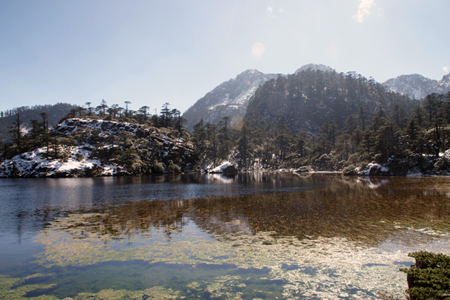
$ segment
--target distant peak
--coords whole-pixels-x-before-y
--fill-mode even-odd
[[[335,70],[330,67],[322,64],[312,64],[312,63],[303,66],[296,71],[295,74],[308,70],[314,71],[331,72]]]
[[[407,75],[401,75],[396,77],[396,79],[403,79],[410,78],[425,79],[429,79],[419,74],[409,74]]]
[[[257,74],[263,74],[263,73],[255,69],[249,69],[247,70],[246,70],[238,75],[238,76],[242,75]]]
[[[448,74],[443,76],[441,80],[441,82],[450,82],[450,73]]]

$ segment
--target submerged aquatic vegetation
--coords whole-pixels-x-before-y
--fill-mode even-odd
[[[138,300],[149,299],[161,300],[168,299],[183,299],[179,295],[179,291],[174,291],[171,289],[166,289],[160,286],[157,286],[141,291],[116,290],[112,289],[102,290],[97,293],[81,293],[72,299],[75,300],[101,300],[105,299],[109,300],[134,299]]]
[[[78,266],[95,264],[100,262],[141,260],[153,263],[181,264],[195,266],[200,264],[215,265],[229,265],[236,269],[269,269],[268,279],[283,285],[283,296],[288,298],[295,297],[317,297],[325,299],[336,295],[340,297],[373,298],[381,291],[387,291],[400,296],[406,288],[406,275],[398,271],[400,262],[413,262],[407,255],[407,249],[392,250],[369,246],[362,242],[353,241],[340,237],[312,237],[301,239],[292,236],[279,237],[276,232],[259,232],[255,234],[240,234],[236,233],[222,234],[205,234],[190,223],[180,231],[172,233],[169,240],[163,228],[155,228],[146,236],[141,235],[128,239],[115,239],[113,235],[84,231],[79,226],[76,231],[83,232],[83,238],[67,229],[68,222],[77,222],[81,225],[88,216],[82,214],[69,216],[67,220],[60,219],[39,234],[37,241],[45,246],[45,251],[39,255],[39,263],[48,267],[55,265],[62,266]],[[238,276],[218,278],[210,282],[193,282],[187,287],[192,293],[206,291],[213,297],[233,297],[237,299],[242,296],[242,290],[245,286],[245,281]],[[428,234],[417,230],[397,229],[410,233],[409,239]]]
[[[183,299],[179,291],[175,291],[158,286],[157,286],[140,291],[133,291],[108,289],[102,290],[96,293],[80,293],[72,298],[68,297],[64,299],[79,300],[112,300],[133,299],[137,300],[150,299],[156,299],[160,300],[167,299]],[[41,274],[36,274],[22,278],[11,278],[0,274],[0,299],[14,299],[18,300],[23,299],[48,300],[58,300],[58,298],[54,296],[45,294],[34,297],[28,297],[27,294],[31,292],[35,292],[40,290],[45,291],[55,286],[55,284],[44,285],[28,284],[20,285],[20,283],[34,277],[44,276]]]
[[[42,274],[32,274],[34,275],[27,276],[23,278],[12,278],[8,276],[0,275],[0,299],[28,299],[27,294],[34,291],[40,290],[44,291],[49,289],[55,286],[55,284],[49,284],[45,285],[41,284],[26,284],[26,281],[33,278],[46,276]],[[33,299],[46,300],[55,300],[59,299],[50,295],[43,295],[38,297],[33,297]]]
[[[270,286],[266,291],[258,290],[244,290],[247,286],[242,281],[247,279],[240,276],[227,275],[213,278],[209,281],[200,283],[195,281],[188,284],[184,290],[176,290],[159,286],[155,286],[142,290],[108,289],[104,289],[94,293],[90,293],[82,292],[72,297],[67,297],[64,299],[77,300],[115,300],[128,299],[136,300],[153,299],[157,300],[172,299],[198,299],[200,295],[212,299],[259,299],[256,297],[269,298],[276,298],[276,290],[270,290]],[[12,278],[5,276],[0,276],[0,299],[18,299],[57,300],[57,297],[43,294],[36,297],[27,297],[26,293],[50,288],[50,285],[24,285],[17,288],[17,282],[22,282],[30,278],[31,276],[23,278]],[[42,276],[37,273],[36,276]],[[245,294],[247,296],[241,297]]]

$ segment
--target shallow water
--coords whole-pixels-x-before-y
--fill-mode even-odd
[[[229,177],[218,175],[199,175],[62,179],[0,179],[0,278],[0,297],[32,297],[92,299],[199,299],[262,299],[287,298],[322,299],[352,298],[371,299],[384,291],[401,296],[407,287],[405,274],[398,269],[408,267],[414,261],[406,254],[419,250],[449,253],[450,231],[450,179],[441,177],[413,178],[346,178],[339,175],[315,175],[303,177],[298,175],[252,173]]]

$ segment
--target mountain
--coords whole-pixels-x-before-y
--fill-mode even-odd
[[[4,161],[0,166],[0,177],[71,177],[140,174],[172,172],[179,172],[188,168],[193,160],[193,150],[192,145],[182,138],[176,137],[176,132],[166,128],[160,129],[144,125],[96,119],[89,119],[71,118],[63,121],[52,129],[49,147],[41,147],[34,150],[17,155],[10,159]]]
[[[288,76],[280,76],[275,80],[268,81],[259,88],[248,105],[245,119],[252,126],[265,130],[269,130],[280,124],[286,125],[292,132],[297,133],[303,130],[316,135],[324,122],[335,123],[338,127],[342,127],[349,116],[356,115],[369,120],[380,106],[388,116],[395,111],[404,119],[415,105],[414,101],[407,97],[386,90],[381,84],[370,81],[359,75],[339,73],[332,71],[315,71],[311,68]],[[364,108],[362,113],[360,107]]]
[[[226,116],[230,117],[232,125],[240,122],[244,117],[249,100],[254,94],[258,87],[267,81],[276,78],[278,74],[265,74],[256,70],[252,69],[243,72],[235,78],[222,83],[213,90],[200,99],[183,114],[183,118],[187,119],[187,129],[192,132],[192,127],[202,119],[207,123],[217,124],[222,118]]]
[[[17,119],[17,113],[20,112],[20,118],[25,127],[31,128],[30,124],[29,124],[31,120],[38,120],[40,123],[42,119],[41,113],[46,113],[48,122],[50,127],[54,125],[58,124],[59,121],[73,109],[78,109],[78,106],[65,103],[58,103],[54,105],[38,105],[31,107],[22,107],[16,108],[10,111],[2,112],[2,116],[0,119],[0,142],[7,142],[12,140],[11,134],[9,133],[11,129],[9,127],[15,123]]]
[[[432,93],[444,94],[450,91],[450,72],[439,81],[427,78],[419,74],[403,75],[387,80],[383,84],[388,90],[404,95],[408,96],[413,99],[422,99],[426,96]]]
[[[275,79],[279,76],[288,76],[280,74],[265,74],[255,70],[246,70],[235,78],[224,82],[200,99],[183,114],[183,118],[187,119],[187,129],[192,132],[192,127],[202,119],[207,123],[218,124],[223,117],[227,116],[231,118],[231,124],[237,124],[242,120],[246,112],[249,101],[259,87],[271,79]],[[423,99],[427,94],[436,93],[442,94],[450,91],[450,73],[439,80],[433,80],[417,74],[409,75],[403,75],[385,81],[382,85],[386,90],[410,97],[412,99]],[[296,70],[293,75],[309,71],[314,72],[336,73],[336,71],[328,66],[320,64],[307,64]],[[356,72],[349,72],[345,74],[356,79],[363,77]]]

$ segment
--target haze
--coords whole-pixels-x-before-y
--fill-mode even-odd
[[[450,62],[449,52],[450,44],[448,37],[450,1],[373,0],[319,1],[288,0],[284,1],[239,0],[217,1],[205,0],[183,1],[49,1],[18,1],[0,1],[0,111],[22,106],[63,102],[82,105],[88,101],[97,106],[103,98],[109,105],[131,100],[131,110],[147,105],[159,111],[163,103],[168,102],[183,112],[216,86],[247,69],[253,68],[266,73],[292,73],[304,64],[315,63],[328,65],[340,72],[355,71],[380,82],[399,75],[417,73],[433,79],[440,79],[449,72]]]

